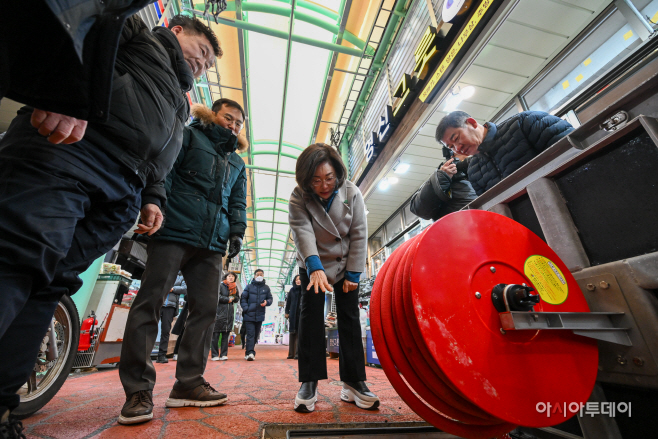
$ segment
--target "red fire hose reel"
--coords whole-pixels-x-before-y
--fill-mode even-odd
[[[390,256],[378,274],[371,298],[371,323],[374,345],[382,367],[397,392],[416,413],[441,430],[465,438],[489,438],[501,436],[518,426],[543,427],[558,424],[573,416],[574,412],[548,416],[540,403],[563,407],[586,402],[595,384],[598,362],[597,341],[562,330],[551,331],[551,323],[571,330],[566,318],[591,314],[577,283],[564,264],[545,242],[527,229],[509,218],[487,211],[469,210],[446,216],[417,236],[407,241]]]

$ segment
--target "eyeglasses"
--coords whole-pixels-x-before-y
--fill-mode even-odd
[[[311,183],[312,187],[319,187],[324,184],[326,184],[330,186],[334,184],[336,180],[336,176],[331,176],[326,179],[323,180],[319,178],[314,178]]]

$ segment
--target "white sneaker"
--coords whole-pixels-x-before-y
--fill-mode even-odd
[[[221,359],[218,357],[213,357],[212,356],[211,361],[218,361]]]
[[[247,357],[247,360],[250,361],[254,361],[255,357],[256,356],[252,353],[253,354],[249,354]]]
[[[177,358],[178,356],[179,355],[175,354],[172,359],[173,361],[177,361]]]
[[[223,357],[219,357],[218,360],[223,361],[225,361],[229,358],[226,356],[221,356]]]

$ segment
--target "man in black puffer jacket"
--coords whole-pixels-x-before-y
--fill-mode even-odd
[[[141,392],[154,390],[156,371],[150,359],[144,355],[155,342],[158,325],[157,312],[162,306],[166,293],[172,288],[179,268],[185,278],[189,311],[178,354],[175,383],[165,406],[171,408],[193,406],[204,407],[220,405],[226,402],[227,396],[213,389],[203,378],[207,359],[221,280],[222,260],[230,240],[228,257],[235,257],[239,252],[246,227],[246,169],[244,160],[237,154],[246,150],[248,145],[244,137],[239,135],[245,119],[244,110],[237,102],[224,98],[214,102],[212,110],[202,105],[192,106],[193,122],[185,129],[182,148],[165,184],[167,192],[166,218],[162,228],[150,240],[147,249],[148,257],[139,292],[131,308],[125,328],[119,373],[127,398],[118,421],[123,424],[143,422],[152,418],[152,413],[135,409],[131,402]]]
[[[528,111],[517,114],[498,125],[487,121],[483,126],[464,111],[453,111],[443,118],[437,127],[436,138],[457,153],[473,157],[469,160],[468,178],[478,196],[519,168],[573,130],[572,126],[562,119],[541,111]]]
[[[266,307],[271,305],[273,301],[269,286],[265,282],[263,270],[257,269],[254,274],[254,278],[250,284],[245,287],[242,294],[240,304],[243,311],[243,325],[246,325],[246,337],[247,341],[246,346],[245,359],[252,362],[255,358],[255,344],[261,328],[262,323],[265,319]]]
[[[138,16],[129,17],[116,41],[105,40],[108,51],[117,46],[110,111],[106,122],[90,121],[85,134],[81,124],[69,117],[25,107],[12,122],[0,145],[0,277],[3,288],[3,306],[0,310],[0,380],[0,416],[19,405],[18,389],[26,382],[60,297],[77,291],[83,283],[78,276],[96,259],[111,249],[132,225],[140,212],[149,234],[158,230],[162,217],[160,208],[165,202],[164,178],[178,155],[189,110],[185,93],[221,52],[216,38],[210,29],[199,21],[183,17],[173,17],[169,29],[159,27],[151,32]],[[69,134],[52,134],[63,125],[68,126]],[[59,73],[58,66],[42,65],[43,70]],[[80,141],[70,141],[71,129],[76,130]],[[151,395],[144,391],[139,401],[150,401]],[[52,38],[43,40],[43,44],[57,44]]]

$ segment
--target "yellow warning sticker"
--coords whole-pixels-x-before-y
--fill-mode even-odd
[[[540,255],[532,255],[524,262],[524,272],[534,285],[542,300],[550,304],[555,305],[564,303],[568,295],[568,285],[565,277],[559,268],[552,261],[545,257]]]

